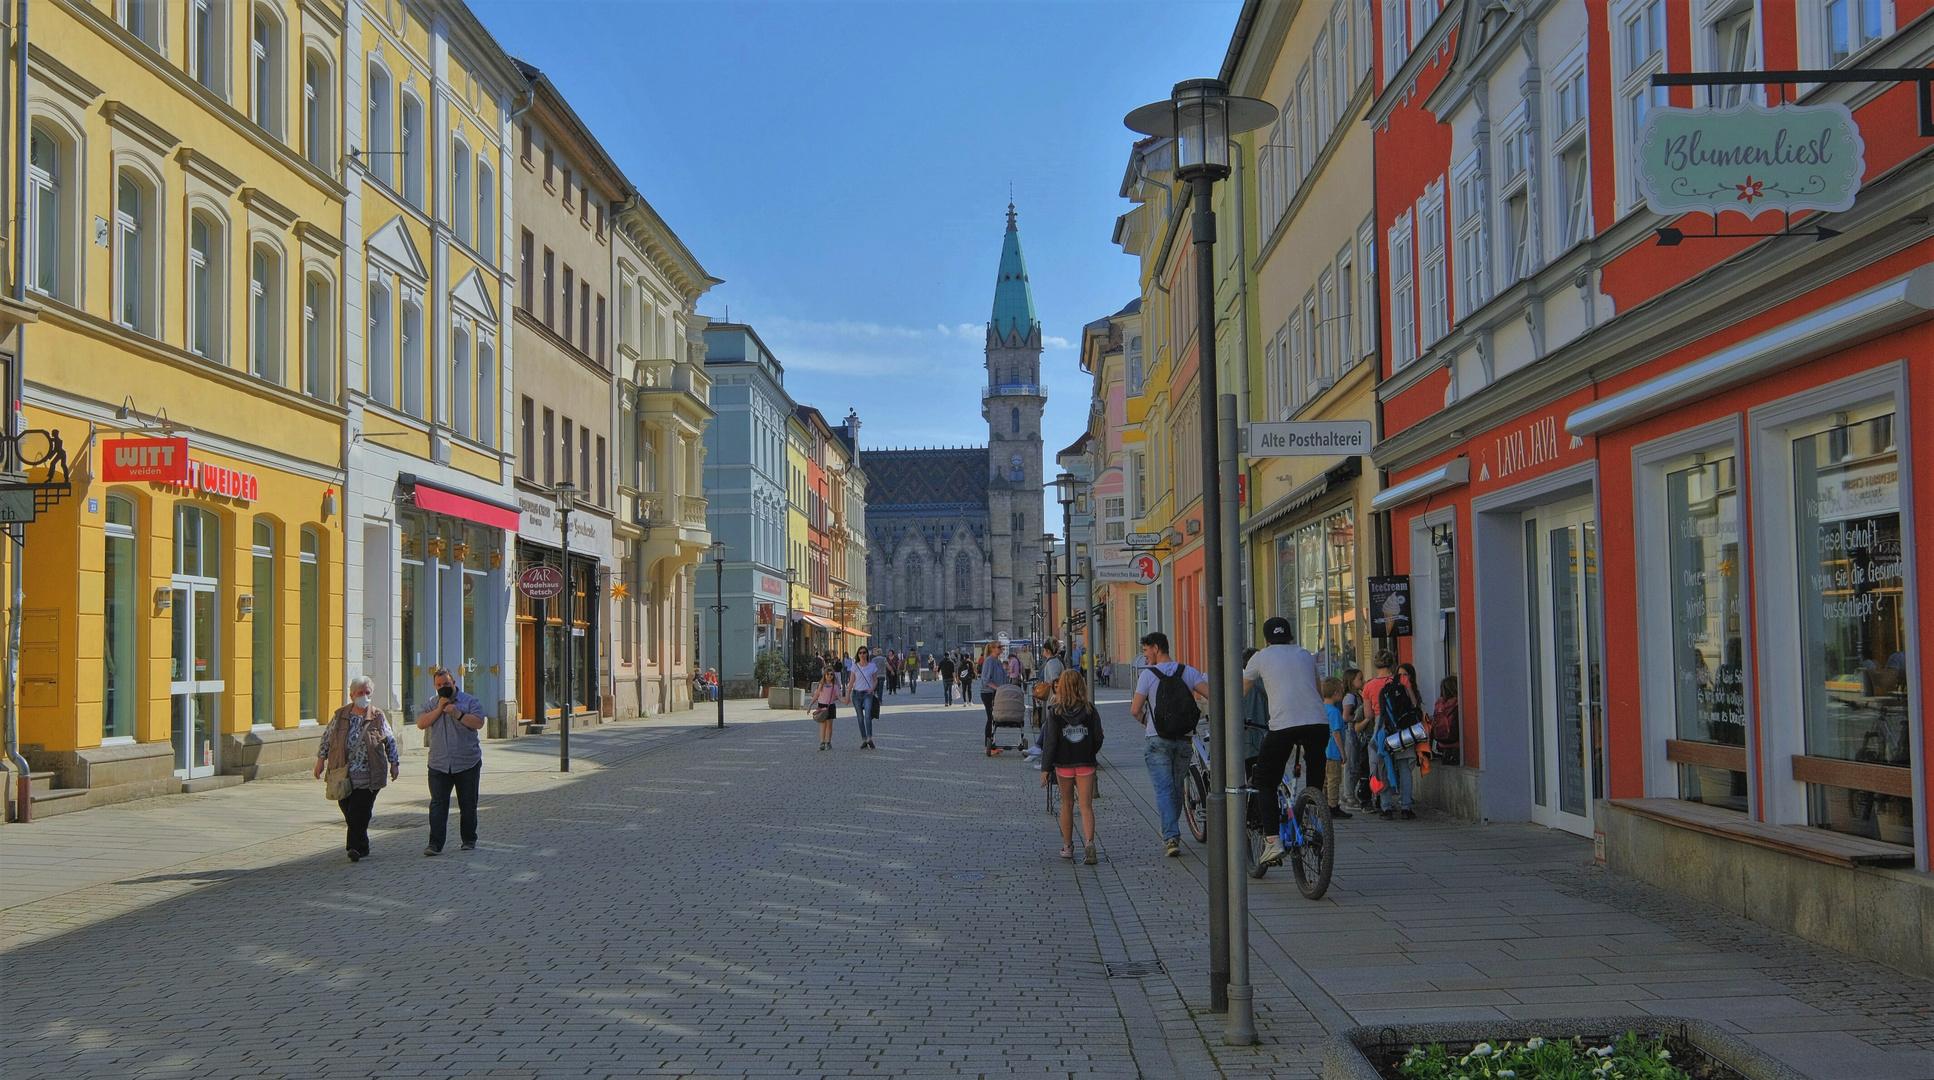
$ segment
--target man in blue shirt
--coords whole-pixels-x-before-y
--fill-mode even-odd
[[[416,727],[429,732],[429,842],[423,854],[436,857],[445,843],[450,795],[454,787],[459,800],[461,851],[473,851],[477,842],[478,822],[477,812],[482,755],[479,733],[485,725],[484,708],[479,700],[459,689],[450,671],[438,665],[431,674],[437,693],[416,719]]]

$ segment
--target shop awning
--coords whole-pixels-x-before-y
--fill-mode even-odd
[[[796,620],[804,621],[812,625],[823,628],[835,630],[843,629],[837,622],[806,612],[796,610],[792,612],[792,617]]]
[[[1453,487],[1465,485],[1469,480],[1469,458],[1461,456],[1446,464],[1430,470],[1378,493],[1372,500],[1372,509],[1379,512],[1388,510]]]
[[[420,509],[515,532],[519,529],[521,514],[517,508],[470,494],[407,474],[399,476],[399,483],[411,491],[415,503]]]

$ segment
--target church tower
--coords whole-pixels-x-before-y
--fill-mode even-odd
[[[1029,635],[1032,606],[1039,587],[1043,524],[1043,463],[1042,416],[1046,397],[1040,374],[1042,339],[1017,227],[1014,205],[1010,203],[985,351],[987,382],[983,390],[983,416],[989,424],[988,532],[992,566],[992,632],[1019,638]]]

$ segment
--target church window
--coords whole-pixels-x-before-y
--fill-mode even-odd
[[[906,590],[904,607],[925,607],[922,597],[922,576],[924,570],[922,560],[916,555],[909,559],[906,571]]]
[[[1024,482],[1025,474],[1022,455],[1016,454],[1011,457],[1010,466],[1010,482]]]
[[[958,599],[962,602],[967,602],[970,597],[970,589],[971,569],[969,557],[965,552],[957,555],[955,563],[955,592]]]
[[[1017,407],[1010,410],[1010,420],[1012,432],[1019,433],[1021,429],[1021,422],[1020,411]]]

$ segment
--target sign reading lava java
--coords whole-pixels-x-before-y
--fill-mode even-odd
[[[1412,636],[1410,578],[1406,576],[1372,576],[1367,579],[1369,600],[1369,614],[1373,636],[1385,638]]]
[[[1649,209],[1662,214],[1734,210],[1752,219],[1766,212],[1808,210],[1839,212],[1852,208],[1864,175],[1864,141],[1848,107],[1840,104],[1762,106],[1750,103],[1729,110],[1662,108],[1652,110],[1638,136],[1640,182]]]

